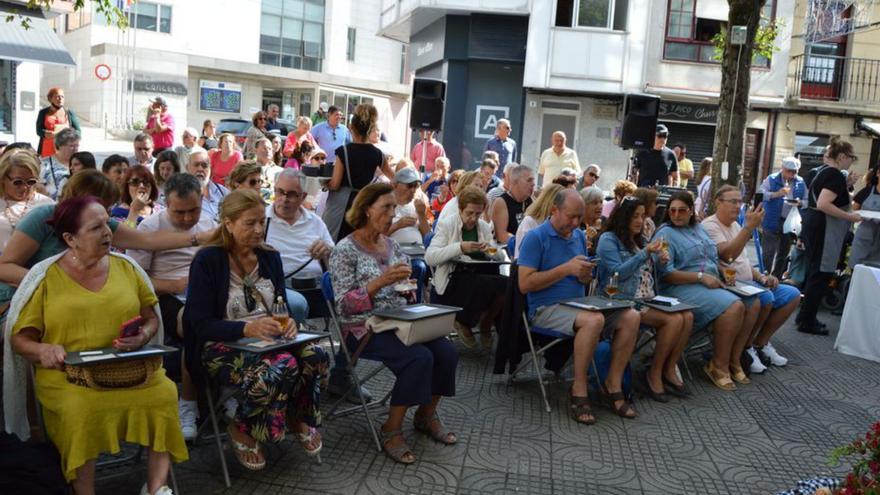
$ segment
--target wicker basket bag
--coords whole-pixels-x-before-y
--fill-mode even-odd
[[[68,365],[64,367],[68,382],[97,390],[132,389],[144,387],[150,380],[153,374],[162,367],[162,356],[152,356],[146,358],[110,363],[100,363],[87,366]]]

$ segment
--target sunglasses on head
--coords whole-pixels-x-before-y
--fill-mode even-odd
[[[33,187],[38,183],[37,179],[14,179],[7,177],[12,183],[16,187],[26,186],[29,187]]]

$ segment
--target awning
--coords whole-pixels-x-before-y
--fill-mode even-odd
[[[46,21],[41,11],[28,9],[25,5],[0,2],[0,59],[66,66],[76,66],[74,61],[67,49]],[[25,29],[21,24],[22,20],[20,16],[25,17],[29,22],[29,29]],[[11,21],[5,20],[9,16],[13,16]]]
[[[728,22],[729,6],[727,0],[699,0],[696,4],[696,9],[695,16],[698,18],[716,20],[724,22]]]
[[[880,122],[870,121],[862,119],[858,121],[858,128],[871,134],[875,137],[880,137]]]

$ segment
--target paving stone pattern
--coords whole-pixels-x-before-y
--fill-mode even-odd
[[[833,338],[798,334],[790,323],[779,332],[774,346],[791,361],[785,369],[775,368],[732,394],[716,389],[704,377],[699,359],[691,360],[693,398],[661,404],[645,399],[637,400],[638,420],[619,419],[606,409],[597,407],[598,424],[591,426],[576,425],[566,414],[566,386],[558,382],[550,386],[552,414],[545,413],[536,381],[528,375],[510,387],[505,377],[493,375],[488,354],[462,349],[457,385],[460,395],[440,405],[444,421],[460,438],[457,446],[442,446],[413,431],[409,420],[404,431],[419,461],[413,466],[398,465],[376,451],[361,414],[324,421],[323,464],[318,465],[290,441],[268,450],[268,467],[258,474],[241,468],[227,449],[233,487],[225,489],[214,444],[206,441],[190,451],[191,460],[177,467],[181,495],[224,493],[235,494],[392,494],[459,495],[495,494],[732,494],[767,494],[794,486],[798,479],[820,475],[841,475],[841,468],[828,467],[827,456],[833,447],[850,441],[880,417],[880,364],[842,355],[832,350]],[[99,482],[99,494],[136,493],[145,478],[144,469]],[[379,396],[391,387],[390,375],[382,375],[369,388]],[[823,315],[833,328],[840,319]]]

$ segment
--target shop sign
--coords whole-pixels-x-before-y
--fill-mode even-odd
[[[717,122],[718,110],[718,106],[714,105],[661,101],[659,111],[658,120],[665,121],[674,121],[690,123],[698,123],[715,125]]]
[[[477,138],[489,139],[494,137],[497,120],[509,118],[510,107],[500,106],[477,105],[475,115],[475,130],[474,137]]]

